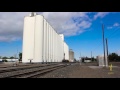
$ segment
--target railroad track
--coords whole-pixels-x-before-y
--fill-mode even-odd
[[[17,70],[12,70],[8,72],[0,73],[0,78],[35,78],[39,76],[52,71],[63,67],[67,66],[69,65],[63,64],[56,64],[58,65],[54,64],[52,65],[48,65],[44,67],[38,67],[34,68],[36,67],[32,68],[31,68],[19,70],[15,71]]]
[[[1,69],[2,68],[6,68],[17,67],[30,66],[30,64],[22,65],[18,65],[20,64],[16,65],[13,64],[8,66],[1,65],[0,68]]]
[[[0,75],[2,73],[15,71],[27,69],[34,68],[43,67],[53,65],[57,65],[55,64],[48,64],[44,65],[42,64],[39,64],[35,65],[27,65],[18,67],[14,67],[4,68],[0,68]]]

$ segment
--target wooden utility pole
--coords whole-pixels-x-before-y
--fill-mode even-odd
[[[105,63],[105,45],[104,32],[104,25],[102,23],[102,32],[103,40],[103,44],[104,56],[104,65]]]
[[[106,45],[107,57],[107,65],[109,61],[108,54],[108,41],[106,37]]]
[[[92,60],[92,50],[91,52],[91,62]]]

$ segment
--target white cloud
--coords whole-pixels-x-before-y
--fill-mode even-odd
[[[112,26],[108,26],[107,29],[112,29],[113,27]]]
[[[88,28],[92,25],[90,24],[92,24],[90,19],[88,15],[88,12],[40,12],[38,13],[44,15],[44,16],[47,20],[54,28],[58,33],[62,33],[66,36],[70,36],[77,35],[83,32]],[[31,12],[0,12],[0,41],[14,41],[22,39],[23,31],[23,26],[24,16],[30,15],[28,14]]]
[[[107,29],[112,29],[116,27],[119,27],[120,25],[119,23],[115,23],[111,26],[108,26]]]
[[[62,33],[67,36],[70,36],[79,34],[85,31],[83,30],[86,29],[90,27],[91,26],[91,22],[89,16],[86,14],[89,12],[44,12],[42,13],[47,20],[47,21],[51,22],[50,23],[58,33]],[[72,20],[74,19],[75,21]]]
[[[95,21],[98,17],[102,18],[109,14],[109,12],[98,12],[98,13],[94,15],[94,19]]]
[[[119,23],[115,23],[116,24],[112,25],[116,27],[120,25]]]
[[[6,42],[18,40],[22,38],[23,27],[23,23],[24,17],[26,14],[27,16],[29,12],[23,12],[25,13],[19,12],[0,12],[0,41],[8,41]]]

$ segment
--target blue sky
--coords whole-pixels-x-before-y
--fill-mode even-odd
[[[80,56],[80,52],[81,54],[81,56],[86,56],[90,57],[91,55],[91,50],[95,58],[98,55],[102,55],[103,53],[102,34],[102,24],[104,24],[105,28],[104,27],[105,33],[105,38],[108,38],[109,49],[109,53],[114,52],[118,53],[120,56],[120,13],[118,12],[37,12],[38,14],[42,14],[47,20],[54,28],[58,33],[63,33],[65,36],[65,41],[68,45],[71,50],[72,48],[75,53],[75,57],[77,60]],[[23,28],[23,24],[24,16],[28,15],[31,12],[0,12],[0,56],[14,56],[17,52],[21,52],[22,50],[22,42]]]

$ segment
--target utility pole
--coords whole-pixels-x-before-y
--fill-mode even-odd
[[[107,55],[106,66],[108,66],[109,59],[108,56],[108,42],[106,37],[106,47]]]
[[[80,59],[81,57],[81,51],[80,53]]]
[[[91,62],[92,60],[92,50],[91,52]]]
[[[104,65],[105,63],[105,43],[104,39],[105,41],[104,36],[104,25],[102,23],[102,32],[103,40],[103,44],[104,56]]]
[[[82,60],[81,55],[81,51],[80,53],[80,65]]]

